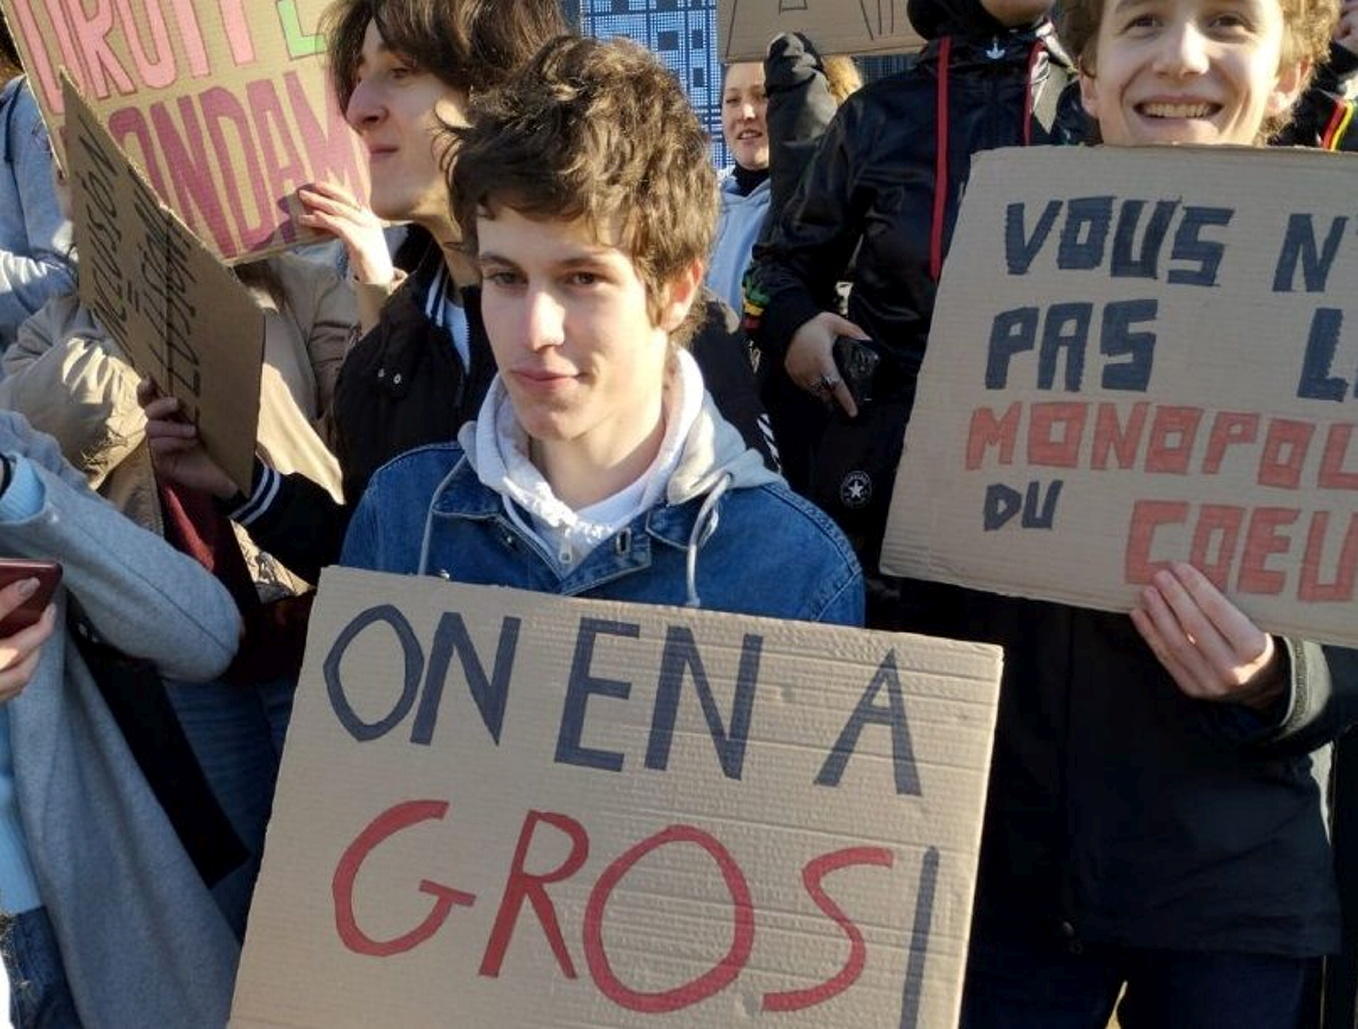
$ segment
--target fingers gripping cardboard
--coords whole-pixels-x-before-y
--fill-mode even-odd
[[[64,79],[70,148],[69,166],[76,245],[81,256],[80,295],[137,370],[179,400],[185,416],[197,425],[203,445],[244,492],[250,489],[257,426],[264,345],[264,315],[248,291],[163,204],[117,146],[69,79]]]

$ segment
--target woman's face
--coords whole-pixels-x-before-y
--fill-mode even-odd
[[[723,133],[728,148],[739,166],[751,170],[763,170],[769,167],[769,148],[766,120],[767,100],[764,85],[764,72],[762,63],[753,62],[730,65],[726,72],[723,91],[722,108]]]
[[[1305,62],[1283,60],[1284,21],[1278,0],[1107,0],[1097,40],[1094,67],[1080,76],[1084,108],[1098,121],[1104,142],[1120,146],[1154,143],[1253,144],[1259,140],[1265,119],[1287,111],[1304,82]]]
[[[439,142],[443,123],[465,124],[466,97],[430,72],[416,67],[408,58],[388,48],[375,23],[368,24],[351,96],[345,112],[347,121],[361,137],[368,152],[371,182],[370,207],[379,217],[391,221],[415,221],[438,234],[441,227],[451,222],[446,180],[440,168]]]

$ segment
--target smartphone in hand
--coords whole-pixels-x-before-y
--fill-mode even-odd
[[[875,378],[881,358],[870,342],[841,335],[834,340],[832,355],[841,379],[849,391],[859,409],[873,400]]]
[[[12,558],[0,558],[0,590],[22,579],[35,578],[39,584],[38,589],[18,607],[0,620],[0,638],[6,638],[36,623],[50,602],[62,578],[62,566],[56,561]]]

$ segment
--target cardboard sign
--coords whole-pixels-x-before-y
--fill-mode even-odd
[[[60,130],[66,115],[58,74],[66,69],[119,146],[129,154],[167,205],[220,257],[231,262],[275,251],[305,238],[291,222],[284,203],[298,187],[317,180],[344,184],[355,196],[367,197],[367,161],[357,137],[345,122],[330,89],[316,26],[329,0],[249,0],[229,0],[0,0],[63,166],[64,152]]]
[[[264,316],[246,288],[165,208],[111,138],[69,80],[65,78],[74,233],[80,258],[79,295],[141,374],[152,377],[162,390],[178,398],[187,417],[197,425],[204,445],[237,485],[249,492],[257,426],[264,345]]]
[[[1358,236],[1352,186],[1358,163],[1346,156],[1306,151],[1182,147],[1034,149],[983,153],[973,171],[942,282],[883,552],[884,570],[1106,610],[1128,610],[1141,586],[1168,561],[1191,561],[1263,629],[1352,646],[1358,645],[1358,398]]]
[[[332,568],[323,574],[233,1005],[232,1026],[415,1026],[930,1027],[956,1024],[1000,674],[1000,651],[980,645],[647,605],[592,601]]]
[[[770,41],[781,32],[800,32],[807,35],[822,54],[873,54],[910,52],[920,48],[924,42],[908,21],[906,0],[720,0],[718,18],[723,62],[762,61]]]

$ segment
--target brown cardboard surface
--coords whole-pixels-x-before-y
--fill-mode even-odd
[[[924,41],[911,27],[906,10],[907,0],[720,0],[718,16],[722,62],[763,60],[770,39],[782,32],[796,31],[806,34],[823,54],[871,54],[909,52],[920,48]]]
[[[69,167],[76,246],[81,256],[80,295],[141,374],[153,377],[162,390],[179,398],[186,416],[197,425],[205,446],[242,490],[249,491],[257,423],[264,340],[264,315],[244,286],[165,208],[111,138],[69,80],[65,79],[70,149]]]
[[[1140,587],[1163,562],[1191,559],[1259,625],[1269,631],[1358,646],[1358,329],[1352,284],[1358,280],[1358,223],[1353,206],[1354,158],[1312,151],[1182,147],[1007,149],[978,156],[942,280],[883,551],[886,571],[1108,610],[1129,610]]]
[[[312,181],[336,181],[360,197],[367,197],[367,164],[360,142],[345,122],[328,85],[317,27],[328,0],[105,0],[1,0],[1,5],[61,159],[65,157],[60,131],[66,114],[58,75],[63,68],[71,75],[117,144],[129,154],[164,201],[204,243],[229,263],[274,251],[302,240],[282,204],[298,187]]]
[[[233,1005],[232,1026],[731,1026],[930,1027],[956,1024],[1000,674],[1000,651],[982,645],[644,605],[593,601],[332,568],[323,574]],[[544,878],[546,903],[505,904],[515,864]],[[856,738],[836,747],[857,712],[872,709]],[[842,991],[804,996],[848,968]],[[746,731],[734,714],[741,692],[748,697]],[[559,925],[559,958],[544,924]],[[700,701],[699,678],[710,683],[709,702]]]

